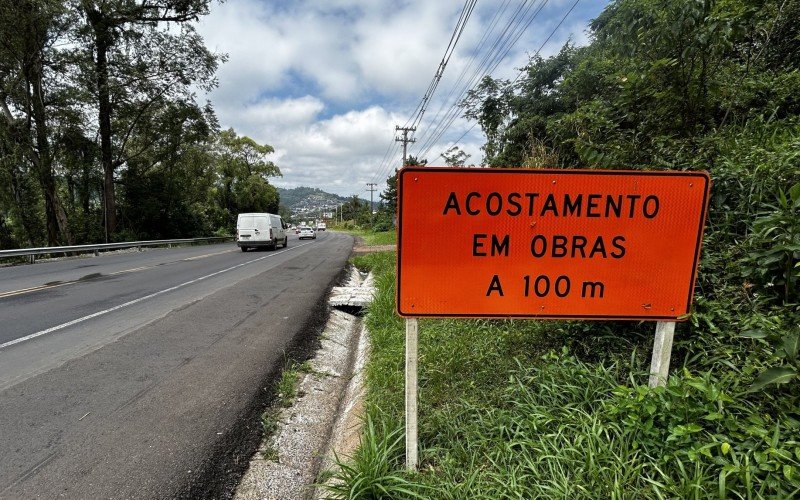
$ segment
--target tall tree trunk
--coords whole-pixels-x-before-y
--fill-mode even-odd
[[[32,89],[32,111],[36,132],[36,151],[31,157],[36,168],[45,201],[45,208],[48,237],[48,244],[52,246],[58,246],[61,241],[70,245],[74,243],[68,224],[66,213],[59,197],[52,169],[52,156],[47,135],[46,113],[43,100],[42,77],[42,71],[41,60],[31,63],[29,76]]]
[[[115,188],[114,183],[114,168],[112,152],[111,132],[111,117],[112,111],[108,83],[107,53],[110,46],[110,31],[99,13],[100,20],[92,21],[95,36],[96,54],[95,66],[97,81],[99,108],[98,118],[101,143],[101,162],[104,173],[104,208],[106,223],[106,230],[109,235],[115,232],[117,224]]]
[[[89,239],[91,232],[90,200],[90,191],[91,187],[90,182],[90,176],[89,165],[84,160],[81,182],[81,195],[80,193],[82,212],[83,210],[83,235],[84,239]]]

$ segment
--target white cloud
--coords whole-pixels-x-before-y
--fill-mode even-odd
[[[286,187],[315,186],[344,195],[354,194],[363,190],[367,182],[371,182],[375,171],[386,151],[386,138],[392,136],[394,124],[401,118],[378,107],[372,107],[362,110],[355,110],[301,127],[283,130],[273,129],[278,147],[278,163],[285,177],[274,181],[277,185]]]
[[[297,99],[292,98],[286,99],[269,98],[246,105],[233,107],[224,105],[217,108],[221,119],[226,123],[235,123],[234,127],[240,134],[244,134],[266,143],[271,140],[268,133],[277,130],[282,130],[311,125],[326,105],[319,99],[312,96],[305,96]]]
[[[342,194],[363,193],[366,182],[378,182],[381,188],[393,165],[400,162],[399,145],[394,142],[395,125],[405,123],[427,88],[443,54],[464,2],[460,0],[405,0],[341,0],[285,2],[281,0],[232,0],[212,5],[212,13],[198,26],[210,49],[230,54],[218,73],[219,87],[209,94],[223,127],[232,127],[239,132],[276,148],[274,159],[285,175],[274,183],[289,187],[307,185]],[[471,60],[504,0],[480,1],[462,36],[422,124],[428,126],[463,70],[472,64],[468,77],[480,66],[481,54]],[[492,73],[494,77],[513,78],[532,52],[538,48],[572,2],[568,0],[552,0]],[[556,52],[571,33],[576,43],[585,43],[588,18],[597,15],[605,0],[594,0],[576,11],[541,52],[544,57]],[[443,163],[438,155],[473,124],[459,117],[426,155],[433,165]],[[478,127],[462,138],[460,145],[471,157],[468,162],[480,163],[482,138]],[[511,2],[495,28],[498,33],[519,2]],[[383,161],[388,147],[395,152],[389,162]],[[418,130],[421,143],[432,130]],[[410,148],[413,155],[419,152],[420,142]],[[456,92],[444,109],[455,103]],[[484,49],[492,44],[484,40]]]
[[[229,60],[218,70],[219,88],[212,93],[215,100],[224,102],[241,100],[245,96],[253,97],[263,90],[274,90],[284,81],[285,73],[291,66],[295,55],[292,49],[291,39],[282,36],[270,21],[270,12],[263,3],[247,0],[234,0],[227,3],[213,5],[211,14],[200,22],[199,30],[210,49],[229,54]]]

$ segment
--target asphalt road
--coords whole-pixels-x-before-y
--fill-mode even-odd
[[[288,356],[308,349],[325,315],[325,296],[345,265],[354,241],[349,236],[324,232],[315,240],[299,240],[291,234],[287,250],[242,252],[233,244],[147,250],[0,268],[0,498],[159,498],[224,496],[260,439],[258,417],[271,397],[276,375]]]

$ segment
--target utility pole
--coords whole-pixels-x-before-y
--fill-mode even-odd
[[[407,156],[407,147],[408,143],[413,143],[417,140],[413,138],[408,139],[408,133],[416,131],[416,127],[402,127],[396,126],[396,131],[402,131],[402,137],[396,137],[395,141],[403,143],[403,159],[402,166],[406,166]]]
[[[418,342],[418,325],[417,318],[406,318],[405,348],[405,429],[406,465],[409,471],[416,471],[418,464],[418,434],[417,421],[418,413],[417,380]],[[403,143],[403,150],[402,167],[406,167],[407,157],[407,144],[416,142],[415,138],[409,138],[407,133],[416,131],[416,127],[402,127],[396,126],[396,131],[402,131],[402,137],[396,137],[395,141]]]
[[[416,471],[418,464],[418,437],[417,420],[418,412],[417,408],[418,402],[417,392],[418,330],[417,318],[406,318],[405,353],[405,425],[406,465],[409,471]],[[407,145],[417,141],[408,137],[408,133],[416,131],[416,127],[402,127],[396,126],[396,131],[402,131],[402,137],[396,137],[395,141],[403,143],[403,161],[402,166],[406,167],[407,157]]]
[[[376,188],[377,184],[375,183],[367,183],[368,189],[370,192],[370,208],[371,222],[374,222],[374,216],[373,211],[374,213],[373,204],[373,193],[377,190]]]

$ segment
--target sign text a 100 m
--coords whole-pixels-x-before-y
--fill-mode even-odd
[[[574,170],[469,169],[406,167],[399,172],[398,239],[398,314],[408,317],[488,317],[679,320],[690,310],[711,181],[705,172],[673,172]]]

